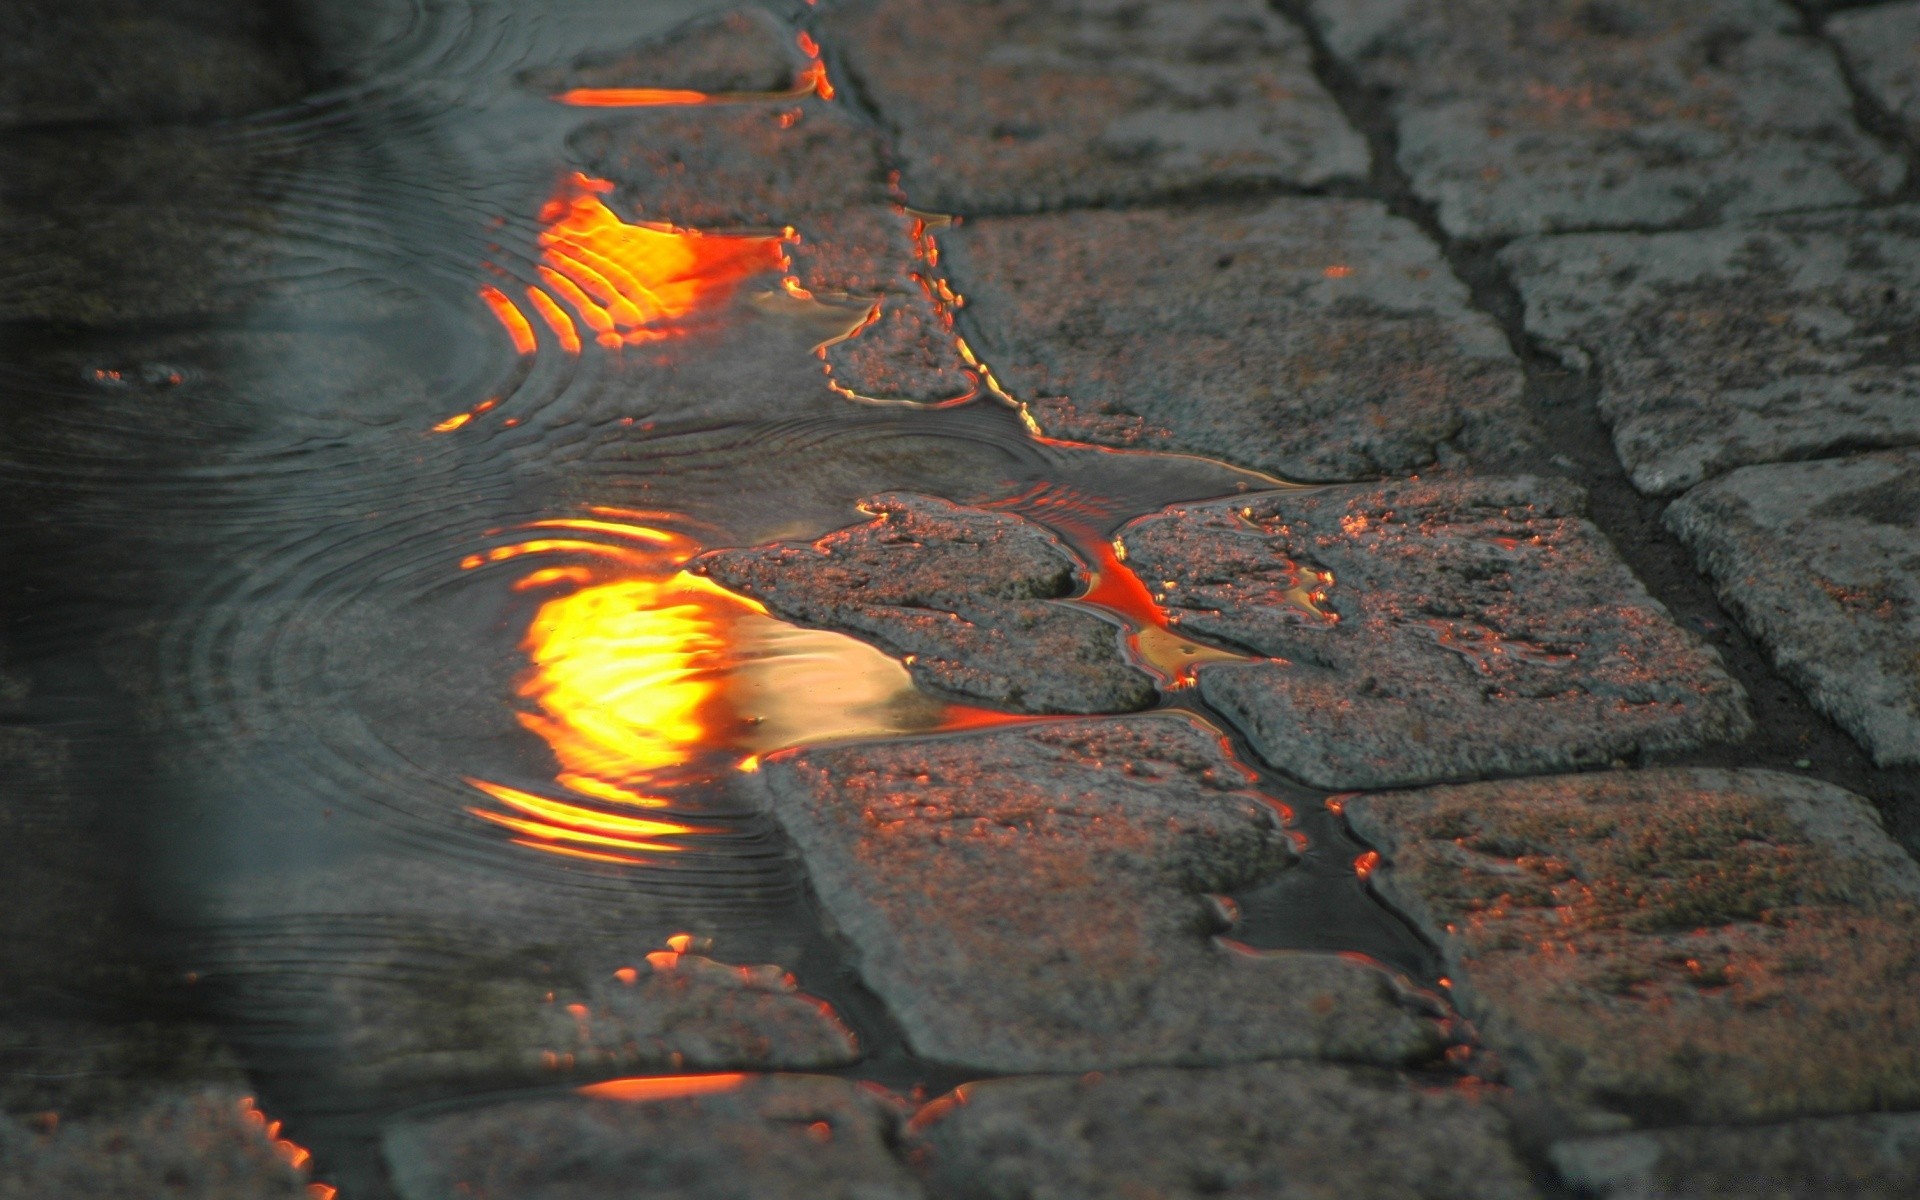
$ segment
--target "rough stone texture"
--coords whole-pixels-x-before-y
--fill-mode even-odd
[[[1356,833],[1386,857],[1370,876],[1375,887],[1441,948],[1457,1003],[1489,1046],[1512,1058],[1516,1079],[1575,1109],[1590,1105],[1649,1123],[1761,1119],[1896,1107],[1920,1102],[1920,868],[1885,836],[1868,802],[1827,784],[1770,772],[1695,769],[1612,773],[1442,788],[1349,800],[1344,809]]]
[[[1449,447],[1511,449],[1529,439],[1518,367],[1498,326],[1468,307],[1468,292],[1417,228],[1371,201],[1287,199],[1256,207],[1098,212],[968,222],[938,235],[978,353],[1049,435],[1107,445],[1202,454],[1299,480],[1332,481],[1414,471]]]
[[[798,991],[778,966],[726,966],[699,953],[665,953],[675,917],[645,877],[584,873],[519,846],[503,845],[506,854],[469,862],[448,854],[367,854],[314,869],[230,882],[203,925],[233,930],[200,954],[195,965],[212,976],[234,979],[237,1014],[256,1021],[271,1012],[305,1028],[314,1058],[301,1064],[311,1082],[326,1088],[390,1099],[397,1090],[603,1078],[621,1073],[831,1068],[853,1062],[860,1053],[850,1033],[823,1003]],[[715,873],[747,894],[768,884],[765,875]],[[283,962],[281,946],[301,946],[301,962]]]
[[[1674,493],[1744,464],[1813,457],[1836,450],[1920,443],[1920,207],[1783,219],[1652,236],[1596,235],[1527,239],[1500,256],[1525,299],[1527,329],[1577,367],[1597,366],[1601,384],[1599,406],[1636,486],[1649,494]]]
[[[1798,208],[1849,204],[1892,191],[1903,177],[1899,160],[1853,126],[1851,98],[1830,47],[1798,33],[1799,15],[1779,0],[1705,0],[1684,6],[1641,0],[1313,0],[1313,11],[1335,55],[1350,64],[1367,83],[1387,90],[1398,124],[1399,162],[1451,235],[1472,239],[1596,227],[1640,227],[1709,221]]]
[[[963,369],[950,330],[919,282],[914,220],[895,204],[875,131],[850,117],[841,104],[812,100],[792,105],[736,104],[643,110],[585,128],[569,144],[585,171],[616,183],[615,207],[640,219],[705,229],[791,228],[797,237],[790,250],[796,282],[826,296],[855,297],[881,303],[880,320],[822,351],[834,383],[862,397],[919,402],[953,399],[971,391],[975,383]]]
[[[1728,607],[1766,646],[1781,670],[1807,691],[1814,704],[1859,740],[1881,765],[1920,763],[1920,538],[1920,449],[1806,463],[1745,468],[1695,490],[1669,508],[1666,522],[1689,546]]]
[[[1350,1195],[1375,1200],[1514,1200],[1536,1196],[1529,1173],[1507,1145],[1504,1119],[1461,1093],[1415,1087],[1390,1073],[1315,1065],[1270,1063],[1208,1070],[1139,1070],[1081,1077],[996,1080],[966,1085],[939,1104],[938,1115],[917,1136],[927,1155],[930,1193],[945,1200],[1109,1200],[1114,1197],[1190,1200],[1222,1196],[1291,1200]]]
[[[389,1126],[384,1145],[400,1200],[622,1200],[634,1196],[675,1200],[915,1200],[923,1193],[887,1148],[898,1117],[885,1103],[852,1081],[805,1076],[767,1076],[744,1080],[733,1090],[654,1101],[624,1101],[573,1096],[521,1101],[448,1115],[400,1119]]]
[[[197,1025],[144,1022],[117,1024],[8,1011],[0,1025],[0,1112],[23,1120],[54,1111],[63,1120],[113,1116],[181,1097],[219,1090],[242,1090],[246,1078],[230,1051],[208,1029]]]
[[[709,94],[785,92],[793,88],[804,62],[788,29],[765,9],[746,8],[696,19],[629,49],[584,57],[569,68],[529,72],[520,77],[524,85],[538,92],[553,93],[575,88],[644,88],[698,91]]]
[[[1856,79],[1882,105],[1902,121],[1909,135],[1920,139],[1920,2],[1882,5],[1839,14],[1825,22],[1825,32],[1837,41]]]
[[[915,1052],[930,1060],[985,1071],[1073,1070],[1147,1064],[1204,1065],[1260,1058],[1318,1056],[1377,1061],[1413,1060],[1438,1049],[1436,1025],[1401,1008],[1397,986],[1386,973],[1335,955],[1242,952],[1212,939],[1224,924],[1206,897],[1252,884],[1287,868],[1294,856],[1278,813],[1210,730],[1183,716],[1043,723],[989,733],[807,751],[770,758],[760,772],[773,811],[796,843],[824,911],[852,948],[860,976],[887,1004]]]
[[[1581,513],[1581,496],[1566,483],[1520,477],[1349,486],[1168,509],[1131,525],[1121,534],[1135,572],[1160,592],[1179,629],[1272,656],[1274,661],[1209,666],[1200,672],[1202,695],[1244,731],[1269,762],[1320,787],[1369,788],[1552,771],[1745,736],[1751,726],[1743,693],[1707,647],[1674,625]]]
[[[56,1196],[97,1200],[143,1200],[162,1195],[208,1200],[309,1200],[306,1172],[289,1164],[297,1150],[268,1136],[265,1120],[237,1089],[215,1087],[178,1091],[116,1114],[73,1121],[44,1118],[28,1122],[0,1117],[0,1198],[7,1200],[50,1200]]]
[[[1861,1200],[1894,1200],[1911,1194],[1920,1173],[1920,1115],[1879,1115],[1809,1120],[1745,1128],[1682,1128],[1562,1142],[1551,1147],[1550,1156],[1560,1175],[1582,1194],[1614,1200],[1828,1200],[1844,1196]]]
[[[1083,583],[1072,556],[1050,532],[1015,515],[958,506],[936,498],[887,493],[862,503],[875,519],[828,535],[809,545],[786,544],[712,552],[689,568],[763,602],[780,617],[861,635],[904,658],[914,678],[950,693],[985,700],[1023,712],[1098,712],[1139,710],[1157,695],[1151,678],[1125,662],[1119,628],[1091,612],[1055,602],[1079,591]]]
[[[0,126],[94,122],[198,121],[241,115],[292,101],[304,90],[296,48],[279,7],[256,0],[89,0],[82,5],[63,0],[11,0],[0,8]]]
[[[906,191],[915,206],[946,212],[1010,211],[1136,199],[1204,188],[1278,184],[1310,185],[1366,174],[1368,151],[1312,74],[1306,41],[1282,19],[1253,0],[1187,0],[1134,7],[1107,0],[998,0],[960,5],[928,0],[859,4],[831,13],[822,22],[822,42],[843,57],[855,84],[894,129]]]
[[[847,1065],[861,1057],[855,1038],[826,1004],[799,993],[792,978],[776,966],[734,967],[698,955],[657,952],[629,967],[631,979],[608,973],[579,984],[517,972],[507,963],[494,973],[478,970],[441,976],[430,990],[408,985],[405,973],[337,976],[331,986],[344,1041],[342,1078],[375,1091],[459,1081],[504,1082],[666,1071],[770,1068],[813,1069]]]

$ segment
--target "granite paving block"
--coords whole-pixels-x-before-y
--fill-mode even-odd
[[[1313,0],[1311,11],[1334,53],[1371,86],[1386,90],[1397,125],[1399,163],[1451,236],[1477,240],[1551,231],[1692,224],[1800,208],[1851,204],[1892,192],[1905,174],[1898,158],[1854,125],[1851,98],[1832,47],[1799,31],[1801,18],[1781,0],[1705,0],[1681,6],[1646,0]]]
[[[1321,482],[1410,473],[1452,450],[1502,452],[1529,443],[1530,429],[1520,403],[1522,373],[1497,325],[1469,307],[1467,291],[1419,229],[1372,201],[1284,199],[1262,205],[1093,212],[969,221],[937,235],[953,286],[966,297],[964,328],[975,349],[1050,436],[1106,445],[1201,454],[1298,480]]]
[[[924,1148],[929,1193],[941,1200],[1109,1200],[1114,1197],[1190,1200],[1222,1196],[1291,1200],[1347,1195],[1379,1200],[1519,1200],[1536,1196],[1530,1175],[1506,1142],[1506,1121],[1488,1105],[1445,1087],[1418,1087],[1390,1072],[1299,1063],[1266,1063],[1198,1070],[1147,1069],[1064,1077],[991,1080],[966,1085],[916,1117],[915,1149]]]
[[[668,1200],[917,1200],[922,1190],[888,1149],[898,1118],[892,1107],[855,1082],[821,1077],[777,1075],[638,1081],[621,1091],[527,1099],[466,1111],[404,1115],[388,1126],[383,1143],[399,1200]]]
[[[0,126],[206,121],[239,116],[292,102],[305,90],[296,29],[279,6],[252,0],[90,0],[82,5],[56,0],[15,0],[0,8]]]
[[[945,212],[1021,211],[1235,187],[1316,185],[1366,175],[1368,150],[1312,73],[1308,46],[1297,30],[1255,0],[1176,0],[1145,6],[1102,0],[1000,0],[960,5],[928,0],[891,0],[836,9],[820,21],[820,39],[894,133],[906,193],[916,207]]]
[[[643,878],[569,869],[563,861],[504,844],[513,857],[361,853],[302,872],[278,872],[272,882],[236,880],[208,903],[192,965],[208,977],[228,979],[235,1011],[250,1016],[264,1010],[296,1015],[304,1031],[303,1068],[316,1086],[338,1093],[392,1097],[396,1092],[584,1080],[642,1071],[819,1069],[847,1065],[861,1056],[853,1035],[827,1005],[801,992],[780,966],[727,964],[691,941],[673,947],[675,915]],[[278,959],[287,944],[304,948],[296,964]]]
[[[1783,218],[1660,235],[1581,235],[1523,239],[1500,257],[1526,302],[1526,329],[1576,367],[1596,369],[1600,383],[1599,406],[1636,487],[1651,494],[1672,494],[1742,465],[1815,457],[1837,450],[1920,443],[1920,242],[1920,207]]]
[[[1855,78],[1876,101],[1902,121],[1909,136],[1920,138],[1920,3],[1901,3],[1875,6],[1839,13],[1826,21],[1824,31],[1837,42]]]
[[[1542,1094],[1575,1112],[1656,1125],[1694,1121],[1749,1121],[1913,1106],[1920,1100],[1920,870],[1885,834],[1868,802],[1829,784],[1772,772],[1672,769],[1475,784],[1350,799],[1343,808],[1356,834],[1385,857],[1370,873],[1372,885],[1440,947],[1457,1004],[1486,1044],[1505,1056],[1523,1093]]]
[[[1121,531],[1131,567],[1159,594],[1180,631],[1266,655],[1268,660],[1202,667],[1201,694],[1241,729],[1268,762],[1318,787],[1374,788],[1555,771],[1744,737],[1752,729],[1743,692],[1699,639],[1677,627],[1582,514],[1582,495],[1564,482],[1518,477],[1353,485],[1170,508]]]
[[[197,1200],[311,1200],[303,1151],[269,1133],[267,1121],[237,1088],[205,1087],[158,1095],[130,1109],[68,1122],[50,1114],[26,1122],[0,1116],[0,1195],[10,1200],[52,1200],[57,1197],[91,1200],[147,1200],[158,1195],[189,1196]]]
[[[651,89],[700,92],[714,97],[732,94],[774,94],[792,90],[808,63],[797,47],[795,34],[769,12],[754,6],[696,18],[633,46],[614,51],[589,54],[566,67],[525,72],[519,79],[528,89],[545,94],[560,94],[572,89]]]
[[[1689,547],[1726,605],[1767,648],[1777,665],[1808,693],[1813,703],[1862,743],[1881,766],[1920,764],[1920,540],[1920,449],[1803,463],[1744,468],[1689,493],[1668,509],[1666,521]]]
[[[1278,875],[1295,859],[1279,810],[1229,756],[1218,734],[1182,715],[1034,723],[1003,731],[811,750],[774,756],[754,776],[798,850],[822,910],[847,943],[862,979],[887,1004],[914,1052],[932,1061],[982,1071],[1079,1070],[1150,1064],[1207,1065],[1274,1057],[1322,1057],[1385,1062],[1416,1060],[1438,1050],[1438,1025],[1404,1006],[1400,984],[1383,970],[1335,954],[1242,952],[1213,938],[1227,922],[1209,898]]]
[[[1847,1196],[1861,1200],[1893,1200],[1911,1194],[1920,1173],[1920,1114],[1877,1114],[1865,1116],[1801,1120],[1772,1125],[1725,1128],[1688,1127],[1559,1142],[1549,1149],[1557,1173],[1582,1195],[1612,1200],[1824,1200]]]
[[[597,1078],[648,1071],[748,1069],[816,1069],[844,1066],[861,1058],[856,1039],[827,1004],[799,992],[792,978],[776,965],[734,966],[701,955],[660,950],[581,980],[574,972],[536,973],[504,961],[441,962],[435,971],[397,960],[380,969],[338,973],[330,980],[328,1007],[341,1036],[339,1078],[349,1085],[376,1091],[460,1083],[542,1082],[576,1076]]]
[[[688,568],[759,601],[784,618],[855,634],[901,656],[916,679],[950,693],[1033,713],[1126,711],[1147,707],[1157,695],[1152,678],[1125,661],[1119,627],[1088,610],[1057,603],[1085,587],[1076,560],[1051,532],[1016,515],[960,506],[932,497],[885,493],[862,503],[874,518],[804,545],[787,544],[713,551]]]

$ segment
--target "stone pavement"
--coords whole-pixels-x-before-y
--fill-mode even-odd
[[[339,976],[324,997],[339,1086],[467,1096],[405,1110],[380,1131],[388,1185],[403,1200],[594,1200],[609,1196],[943,1198],[1911,1196],[1920,1171],[1920,375],[1920,4],[1614,0],[828,0],[707,16],[649,42],[526,71],[524,88],[689,88],[725,99],[588,116],[566,149],[627,217],[707,228],[792,227],[794,288],[874,303],[872,322],[820,352],[845,401],[1006,403],[1043,445],[1206,457],[1270,478],[1231,498],[1141,509],[1100,533],[1171,630],[1222,652],[1185,683],[1138,655],[1090,593],[1105,571],[1038,514],[970,495],[874,494],[823,538],[715,550],[692,569],[788,618],[870,640],[936,695],[1009,713],[998,727],[773,753],[737,785],[783,831],[824,926],[913,1065],[974,1083],[901,1096],[865,1075],[851,1016],[801,991],[781,963],[732,964],[691,938],[632,957],[637,908],[583,914],[460,865],[369,864],[338,908],[390,928],[471,930],[470,957],[419,978]],[[161,31],[219,69],[138,87],[112,70],[78,90],[30,86],[58,46],[11,43],[0,120],[43,169],[4,202],[7,221],[73,284],[10,288],[0,320],[96,328],[205,315],[245,303],[255,213],[240,201],[210,239],[199,127],[156,124],[72,144],[55,126],[149,105],[151,122],[194,122],[297,95],[285,62],[219,50],[247,29],[201,16]],[[179,1195],[321,1195],[205,1030],[37,1026],[9,1022],[10,1080],[49,1077],[90,1037],[125,1090],[6,1085],[0,1196],[129,1195],[156,1175]],[[8,912],[42,912],[77,932],[70,946],[7,925],[39,972],[0,996],[9,1006],[119,937],[119,908],[75,885],[86,820],[58,799],[75,767],[58,735],[0,723]],[[1241,898],[1323,873],[1384,908],[1431,962],[1253,943]],[[87,208],[40,220],[74,171],[159,210],[138,237]],[[594,931],[522,970],[536,926]],[[817,39],[831,87],[791,92]],[[102,265],[131,263],[132,288],[92,287]],[[0,703],[20,703],[31,682],[0,674]]]

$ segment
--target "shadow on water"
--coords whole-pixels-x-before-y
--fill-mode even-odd
[[[725,962],[782,964],[856,1027],[869,1057],[854,1073],[905,1091],[949,1087],[958,1075],[914,1060],[819,921],[778,831],[733,786],[743,761],[790,743],[953,729],[993,718],[915,689],[899,663],[848,637],[795,627],[678,569],[700,549],[816,536],[856,520],[861,498],[894,489],[1021,508],[1094,556],[1125,520],[1167,504],[1271,483],[1201,460],[1095,451],[1037,439],[991,394],[942,409],[858,404],[829,389],[812,347],[859,315],[782,289],[765,262],[681,304],[660,281],[637,281],[657,312],[582,293],[552,317],[533,292],[567,301],[551,232],[596,195],[565,157],[568,135],[584,118],[515,81],[724,5],[576,1],[543,5],[364,0],[310,5],[303,18],[321,89],[291,107],[202,131],[239,199],[196,281],[212,300],[152,305],[110,334],[16,328],[2,470],[19,519],[9,533],[6,642],[33,682],[20,722],[58,727],[111,766],[79,772],[128,868],[142,951],[120,946],[242,1045],[267,1097],[348,1197],[384,1195],[372,1137],[384,1112],[448,1092],[428,1085],[371,1087],[341,1062],[391,1049],[361,1026],[366,980],[451,991],[502,975],[566,980],[638,959],[694,929]],[[1240,939],[1258,949],[1358,949],[1422,979],[1433,971],[1426,948],[1364,895],[1347,842],[1310,793],[1268,773],[1269,788],[1299,814],[1311,848],[1305,869],[1241,897]],[[1067,521],[1033,497],[1072,497]],[[421,1045],[460,1030],[415,1029]]]

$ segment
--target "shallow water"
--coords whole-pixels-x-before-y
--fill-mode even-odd
[[[556,104],[516,82],[520,73],[633,42],[703,9],[692,3],[447,3],[326,4],[311,25],[329,91],[212,133],[269,230],[247,273],[215,281],[239,299],[220,321],[157,320],[116,334],[53,334],[17,348],[0,469],[25,518],[13,535],[12,646],[37,679],[33,718],[100,746],[87,786],[110,791],[128,870],[138,877],[160,966],[185,982],[174,1001],[227,1027],[267,1085],[263,1097],[349,1197],[382,1194],[369,1140],[381,1114],[418,1098],[339,1087],[317,998],[339,973],[428,971],[473,947],[419,940],[436,918],[517,896],[513,919],[650,949],[695,929],[730,963],[779,963],[842,1012],[871,1054],[854,1072],[907,1092],[957,1083],[954,1073],[912,1060],[822,930],[778,832],[732,786],[744,762],[784,745],[985,725],[996,716],[915,690],[900,664],[848,637],[796,628],[679,571],[701,549],[813,537],[859,520],[861,498],[894,489],[1013,508],[1055,529],[1106,586],[1088,599],[1135,621],[1134,650],[1173,677],[1193,648],[1159,628],[1104,546],[1124,521],[1169,503],[1273,486],[1275,482],[1197,459],[1101,451],[1037,439],[991,391],[948,407],[864,404],[829,389],[812,349],[860,311],[794,295],[751,261],[720,286],[617,327],[614,349],[577,320],[578,353],[529,300],[566,207],[589,197],[565,151],[569,132],[603,113]],[[1311,847],[1305,868],[1240,901],[1238,939],[1254,947],[1357,950],[1421,979],[1432,975],[1426,949],[1363,891],[1348,843],[1310,791],[1267,773]]]

